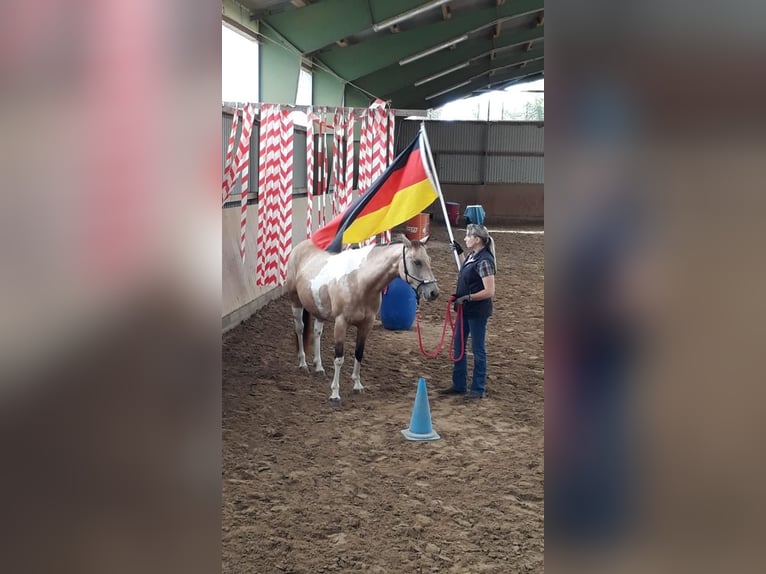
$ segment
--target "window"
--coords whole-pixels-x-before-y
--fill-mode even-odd
[[[224,23],[222,29],[222,102],[259,102],[258,65],[258,43],[253,39],[236,30]]]
[[[428,118],[445,120],[526,121],[544,121],[544,80],[540,80],[511,86],[503,90],[496,90],[472,97],[457,100],[435,109],[429,111]]]
[[[307,70],[301,67],[298,82],[295,105],[312,105],[313,85],[313,77],[310,71]],[[292,115],[295,124],[306,127],[307,123],[307,116],[305,112],[299,111],[295,111]]]

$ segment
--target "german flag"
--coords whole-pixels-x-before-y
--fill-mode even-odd
[[[399,154],[395,160],[364,194],[360,196],[344,211],[323,228],[317,230],[312,236],[313,243],[319,247],[331,252],[340,252],[343,244],[361,242],[378,233],[388,230],[420,213],[437,198],[438,194],[432,170],[432,163],[422,126],[419,134],[407,148]]]

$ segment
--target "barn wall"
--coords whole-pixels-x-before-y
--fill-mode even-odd
[[[222,315],[224,332],[249,317],[259,308],[283,294],[283,288],[255,286],[255,274],[257,239],[257,203],[251,203],[248,208],[248,216],[246,236],[246,254],[244,266],[240,256],[240,238],[239,234],[241,211],[238,203],[223,209],[222,223],[223,233],[223,272],[222,282],[223,302]],[[306,238],[306,212],[307,200],[305,187],[296,189],[293,201],[293,246]],[[314,198],[314,206],[312,222],[312,228],[317,229],[319,202],[318,198]],[[286,311],[286,329],[291,327],[291,316]],[[332,215],[329,201],[325,208],[325,213],[328,218]]]
[[[259,124],[255,121],[250,144],[250,178],[248,194],[248,217],[246,233],[246,257],[243,265],[240,255],[240,249],[241,185],[235,185],[231,198],[222,211],[223,250],[222,257],[223,268],[222,287],[223,296],[222,307],[222,324],[224,332],[249,317],[259,308],[282,295],[283,288],[259,287],[255,285],[255,272],[257,241],[257,211]],[[294,245],[306,237],[306,179],[305,128],[296,126],[294,140],[294,200],[293,241]],[[223,177],[226,150],[233,117],[229,109],[224,109],[222,116],[222,163],[221,176]],[[318,202],[315,197],[314,228],[316,228]],[[241,121],[236,138],[238,143],[241,130]]]
[[[485,208],[487,224],[538,224],[544,221],[544,124],[540,122],[471,122],[425,121],[425,125],[442,190],[446,201],[459,203],[463,213],[467,205],[480,204]],[[402,120],[397,127],[397,151],[401,151],[416,135],[421,121]],[[435,220],[444,221],[441,209],[439,205],[428,208]]]
[[[478,185],[442,184],[442,191],[447,202],[458,202],[461,206],[461,217],[468,205],[480,204],[486,210],[486,225],[537,225],[543,223],[544,203],[543,185],[537,184],[496,184]],[[440,222],[444,220],[441,205],[431,205],[427,211],[432,214],[435,221]],[[462,216],[459,225],[465,225]]]
[[[543,219],[543,127],[541,123],[425,122],[445,201],[461,203],[461,214],[467,205],[481,204],[487,212],[487,224],[541,223]],[[259,308],[282,295],[283,288],[264,288],[255,286],[255,271],[257,238],[258,139],[259,129],[255,123],[251,143],[250,182],[248,193],[248,214],[246,258],[243,266],[239,253],[240,187],[235,185],[230,202],[222,209],[223,243],[223,296],[222,319],[223,329],[227,330],[249,317]],[[293,245],[306,237],[306,179],[305,128],[295,126],[294,166]],[[415,137],[420,122],[398,122],[396,141],[397,153]],[[231,112],[224,109],[222,116],[222,171],[232,118]],[[441,209],[437,203],[428,209],[436,221],[443,221]],[[319,199],[314,197],[313,228],[317,229]],[[285,328],[291,328],[290,315],[285,312]],[[329,221],[331,203],[328,196],[326,214]]]

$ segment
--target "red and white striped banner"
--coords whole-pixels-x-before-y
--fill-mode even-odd
[[[307,198],[306,237],[311,238],[313,228],[314,199],[318,196],[319,226],[326,225],[329,207],[334,216],[345,210],[353,200],[355,163],[354,123],[361,120],[356,189],[361,196],[394,160],[394,112],[377,99],[368,109],[339,110],[330,118],[325,108],[308,108],[306,138]],[[258,206],[258,232],[256,246],[256,284],[260,286],[282,284],[286,279],[287,260],[292,249],[294,134],[292,111],[273,104],[261,104],[260,116]],[[257,105],[249,104],[242,109],[242,118],[235,112],[226,152],[222,188],[222,199],[224,203],[229,199],[241,177],[240,200],[240,255],[245,262],[250,143]],[[327,144],[328,127],[334,131],[331,147]],[[326,206],[332,181],[332,206]],[[383,234],[383,241],[390,242],[390,230]],[[377,238],[372,238],[365,243],[375,243]],[[331,152],[332,166],[327,155]],[[235,145],[240,130],[239,144]]]
[[[345,120],[342,110],[334,115],[332,162],[332,169],[333,193],[332,206],[333,218],[340,212],[345,188],[343,181],[344,174],[341,163],[342,148]]]
[[[385,110],[377,108],[373,112],[372,157],[372,164],[371,181],[375,181],[383,172],[386,166],[387,147],[385,139],[387,135],[387,131],[385,128]]]
[[[235,110],[232,121],[232,125],[227,147],[224,168],[224,175],[222,185],[222,204],[226,203],[231,195],[231,191],[234,181],[234,169],[233,152],[238,126],[239,111]]]
[[[291,111],[286,109],[281,111],[280,183],[277,227],[278,233],[276,238],[279,260],[279,271],[278,284],[282,285],[286,281],[287,271],[287,262],[292,249],[293,162],[294,124]]]
[[[386,140],[387,132],[385,125],[386,113],[383,108],[377,108],[374,110],[373,139],[373,155],[372,174],[371,181],[376,181],[385,170],[386,166],[387,150]],[[381,236],[382,241],[386,243],[386,236],[390,237],[390,233],[384,232]]]
[[[374,118],[370,109],[364,110],[363,120],[360,137],[360,147],[359,170],[361,181],[359,189],[359,196],[367,192],[372,182],[372,154],[374,123]],[[363,242],[363,245],[375,244],[376,240],[374,236]]]
[[[365,109],[362,113],[359,119],[360,121],[360,136],[358,154],[358,162],[357,189],[358,195],[362,195],[367,190],[366,179],[366,162],[367,130],[366,126],[367,118]]]
[[[393,109],[389,109],[387,114],[388,124],[388,130],[387,139],[388,143],[387,150],[387,157],[386,166],[388,167],[393,163],[395,150],[394,143],[395,113]],[[387,229],[384,233],[384,239],[385,243],[391,243],[391,231]]]
[[[364,155],[364,185],[363,192],[366,193],[372,183],[373,153],[374,125],[374,115],[372,111],[368,109],[365,113],[365,119],[364,128],[365,132]]]
[[[383,136],[386,132],[383,129],[383,110],[375,107],[372,111],[372,132],[371,136],[372,144],[371,148],[372,158],[370,172],[370,186],[378,178],[385,168],[384,159],[385,161]],[[372,243],[377,243],[378,237],[376,236],[372,238]]]
[[[278,105],[262,104],[260,131],[258,219],[258,240],[256,274],[256,285],[268,285],[276,282],[279,263],[278,244],[279,222],[278,224],[280,171],[281,157],[280,149],[281,143],[281,117]]]
[[[240,203],[241,207],[240,230],[240,252],[242,261],[244,264],[245,258],[246,226],[247,226],[247,198],[249,191],[249,167],[250,143],[254,114],[254,106],[250,104],[243,109],[243,116],[242,131],[240,139],[234,171],[236,180],[237,175],[241,175]]]
[[[326,223],[325,205],[326,203],[326,167],[325,146],[326,142],[325,137],[325,113],[320,107],[317,114],[318,120],[317,164],[317,187],[319,196],[317,201],[318,217],[318,223],[319,227],[323,227]]]
[[[346,152],[345,157],[346,161],[345,166],[345,181],[344,200],[340,207],[341,211],[344,211],[352,201],[353,194],[354,174],[354,112],[352,108],[349,112],[346,124]]]
[[[329,151],[327,143],[327,133],[329,125],[328,118],[328,113],[325,108],[322,121],[323,125],[322,134],[323,158],[322,172],[323,180],[322,211],[326,222],[329,221],[327,214],[327,206],[330,183],[329,162]]]
[[[393,162],[395,154],[395,111],[392,109],[388,109],[388,158],[387,165],[391,165]]]
[[[307,207],[306,230],[306,238],[309,239],[312,234],[312,219],[314,188],[314,116],[311,106],[309,107],[307,113],[306,144],[306,148],[307,168],[306,172],[307,176]]]
[[[359,167],[359,181],[358,190],[360,195],[367,192],[372,183],[384,172],[386,165],[386,143],[385,139],[386,133],[384,122],[386,116],[385,111],[385,103],[377,99],[371,106],[364,111],[360,138]],[[373,237],[364,242],[368,245],[377,243],[377,237]]]

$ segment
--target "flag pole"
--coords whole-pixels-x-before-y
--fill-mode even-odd
[[[427,154],[428,161],[431,173],[432,173],[442,209],[443,214],[448,233],[450,244],[451,247],[454,239],[445,203],[435,167],[433,163],[433,159],[430,146],[426,132],[424,122],[421,122],[420,128]],[[458,272],[460,269],[460,258],[456,251],[452,249]]]

